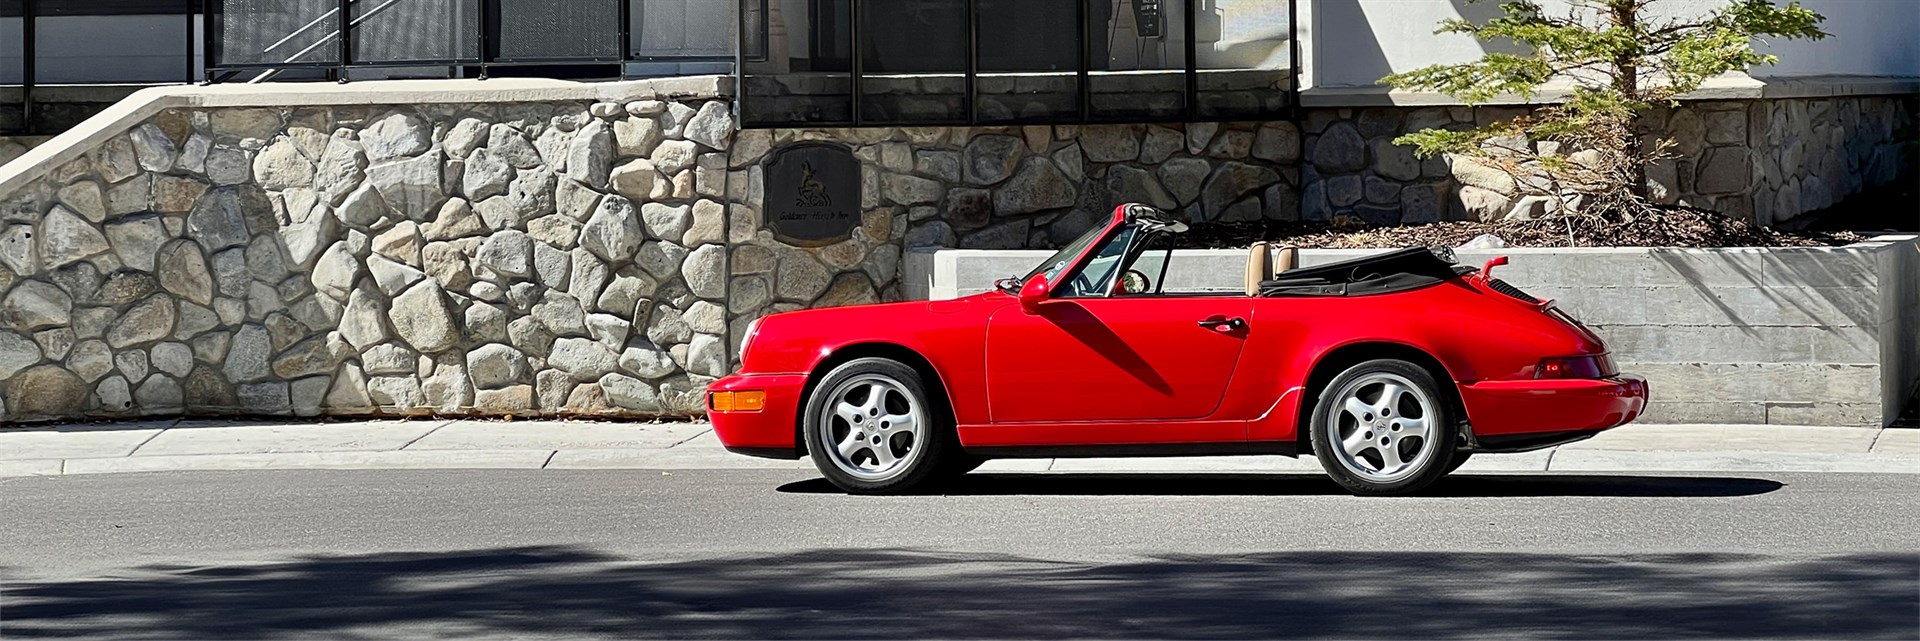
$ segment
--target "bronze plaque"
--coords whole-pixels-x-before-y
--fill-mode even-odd
[[[777,238],[788,243],[804,246],[824,246],[846,239],[861,222],[860,166],[851,151],[842,146],[825,143],[804,143],[781,148],[773,153],[765,165],[765,220]]]

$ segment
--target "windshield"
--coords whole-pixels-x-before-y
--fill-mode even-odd
[[[1049,257],[1038,266],[1012,284],[1016,288],[1038,274],[1044,274],[1048,282],[1055,282],[1062,271],[1066,269],[1079,254],[1098,239],[1104,231],[1105,227],[1096,227],[1089,230],[1081,236]]]

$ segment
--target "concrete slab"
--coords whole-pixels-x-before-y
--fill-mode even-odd
[[[195,455],[397,450],[443,425],[447,421],[372,421],[364,422],[325,424],[282,423],[278,424],[238,425],[207,423],[203,426],[190,426],[184,421],[180,427],[167,430],[134,452],[134,457],[153,457]]]
[[[460,420],[446,425],[407,446],[407,450],[512,449],[574,450],[583,449],[659,449],[673,446],[711,431],[711,426],[704,423],[623,423],[601,422]]]
[[[989,473],[1033,473],[1049,471],[1056,459],[1034,458],[1032,459],[1005,459],[989,460],[975,471]]]
[[[1668,471],[1744,472],[1749,473],[1810,472],[1895,473],[1920,474],[1920,456],[1910,457],[1875,456],[1856,454],[1762,452],[1641,452],[1563,449],[1554,456],[1548,471],[1633,471],[1637,472]]]
[[[550,456],[551,452],[535,450],[468,450],[464,451],[356,451],[147,456],[95,459],[73,459],[66,461],[65,474],[167,471],[283,469],[539,469]]]
[[[1878,454],[1920,456],[1920,429],[1887,429],[1882,431],[1877,441],[1872,445],[1871,453]]]
[[[161,427],[117,429],[99,429],[83,427],[25,431],[0,431],[0,459],[52,459],[127,456],[140,446],[162,432]],[[157,425],[170,425],[172,420]]]
[[[1662,424],[1635,424],[1604,432],[1591,439],[1559,447],[1563,451],[1614,450],[1702,452],[1867,453],[1879,432],[1878,428],[1795,426],[1770,425],[1763,427],[1735,425]]]
[[[17,460],[0,460],[0,477],[45,476],[53,476],[62,474],[63,463],[62,459],[21,459]]]
[[[809,459],[793,460],[769,459],[733,454],[719,449],[687,448],[655,449],[638,450],[626,449],[586,449],[562,450],[555,453],[545,467],[549,469],[658,469],[663,470],[686,469],[814,469]]]

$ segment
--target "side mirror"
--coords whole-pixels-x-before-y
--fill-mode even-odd
[[[1039,306],[1048,299],[1049,283],[1044,275],[1037,274],[1023,284],[1018,296],[1021,307],[1028,313],[1036,313]]]

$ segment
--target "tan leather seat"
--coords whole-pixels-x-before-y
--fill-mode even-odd
[[[1288,245],[1279,249],[1279,256],[1274,267],[1273,273],[1282,273],[1298,268],[1298,247]]]
[[[1250,248],[1246,269],[1245,291],[1248,296],[1258,296],[1262,281],[1272,280],[1274,271],[1271,251],[1271,244],[1263,241],[1253,243]]]
[[[1247,263],[1245,287],[1248,296],[1259,296],[1262,281],[1274,280],[1276,273],[1283,273],[1298,268],[1298,248],[1293,246],[1284,246],[1279,249],[1276,262],[1271,243],[1264,241],[1251,244]]]

